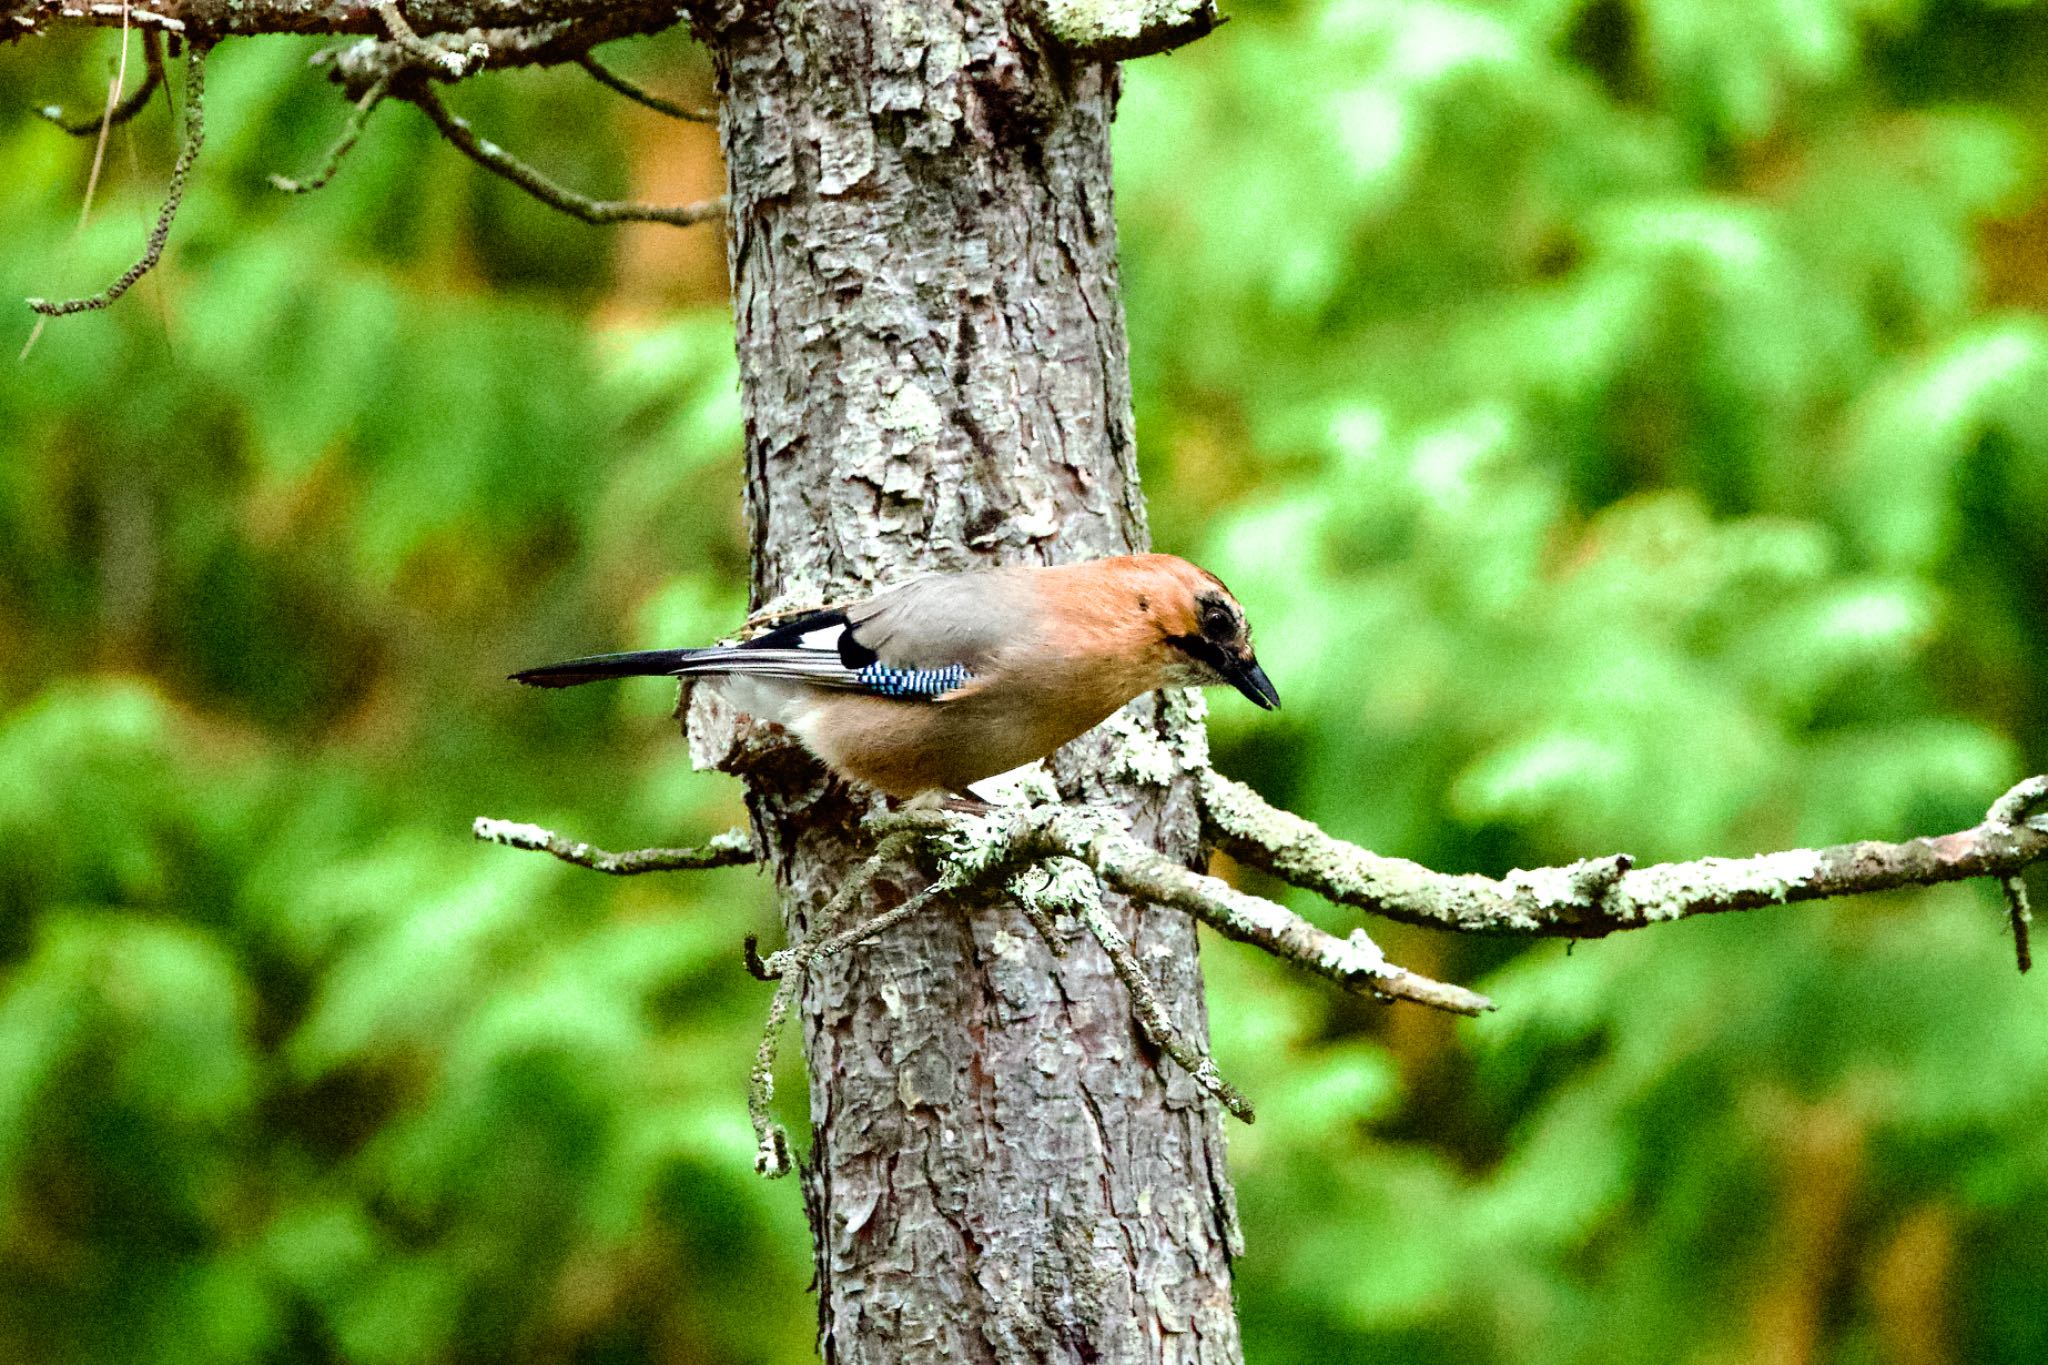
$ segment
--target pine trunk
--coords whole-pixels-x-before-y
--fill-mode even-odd
[[[1064,62],[1006,10],[928,0],[878,5],[841,1],[768,6],[698,28],[718,62],[730,193],[730,252],[746,429],[755,602],[814,604],[929,570],[987,563],[1068,561],[1145,548],[1111,207],[1109,133],[1118,77],[1113,64]],[[1238,1361],[1229,1261],[1237,1231],[1218,1109],[1137,1035],[1127,996],[1091,939],[1056,960],[1012,906],[999,899],[934,913],[828,962],[801,1002],[813,1141],[803,1172],[815,1239],[823,1356],[844,1362]],[[765,763],[701,700],[690,723],[700,755],[745,772],[793,938],[858,858],[864,799],[783,752]],[[1199,834],[1186,771],[1157,757],[1200,743],[1186,702],[1147,698],[1125,713],[1122,735],[1090,735],[1063,751],[1056,770],[1066,798],[1114,804],[1160,849],[1194,861]],[[1181,1022],[1205,1037],[1194,929],[1182,915],[1115,908]],[[911,869],[878,882],[872,912],[919,885]]]

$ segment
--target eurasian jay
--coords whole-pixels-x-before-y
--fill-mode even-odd
[[[842,609],[815,612],[736,645],[598,655],[530,669],[511,675],[528,686],[563,687],[614,677],[654,675],[713,679],[738,711],[787,727],[829,768],[889,795],[904,798],[935,790],[961,794],[972,783],[1047,756],[1139,695],[1167,686],[1230,684],[1261,708],[1278,707],[1278,693],[1254,657],[1244,612],[1216,577],[1177,556],[1146,553],[1053,567],[1014,567],[938,574],[917,579]]]

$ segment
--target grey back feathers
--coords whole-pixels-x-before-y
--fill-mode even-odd
[[[914,580],[847,609],[846,614],[858,641],[891,667],[910,669],[942,668],[957,664],[975,673],[1001,650],[1018,642],[1019,636],[1033,619],[1031,569],[1006,568],[937,575]]]

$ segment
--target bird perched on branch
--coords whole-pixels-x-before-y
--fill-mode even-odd
[[[1265,709],[1278,707],[1279,695],[1254,656],[1244,612],[1216,577],[1177,556],[1148,553],[1053,567],[1016,567],[938,574],[909,582],[846,608],[815,612],[736,645],[600,655],[534,668],[511,675],[529,686],[562,687],[624,676],[663,675],[714,680],[737,710],[787,727],[832,770],[893,796],[908,797],[931,791],[962,793],[972,783],[1047,756],[1139,695],[1167,686],[1228,684]]]

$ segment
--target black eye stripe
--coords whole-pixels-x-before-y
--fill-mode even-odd
[[[1220,672],[1228,666],[1228,660],[1223,650],[1214,642],[1201,636],[1191,635],[1167,636],[1167,643],[1196,660]]]

